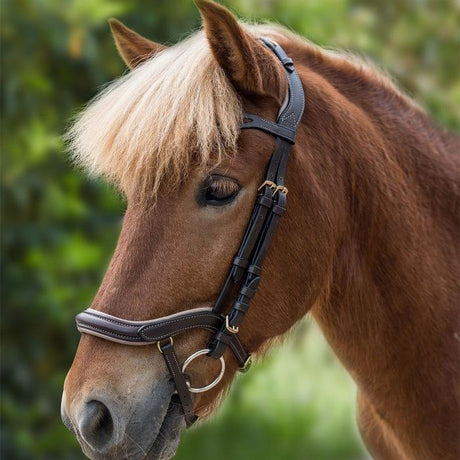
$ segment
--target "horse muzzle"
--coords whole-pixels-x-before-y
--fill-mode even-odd
[[[165,460],[171,458],[175,454],[182,432],[186,427],[180,402],[175,392],[174,384],[168,378],[160,381],[144,396],[136,399],[134,404],[129,407],[123,399],[107,390],[92,393],[79,403],[77,396],[74,401],[69,401],[64,390],[61,405],[61,415],[63,423],[76,437],[85,455],[94,460],[106,460],[116,458],[120,458],[132,460]]]

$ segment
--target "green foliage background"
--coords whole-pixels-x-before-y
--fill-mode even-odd
[[[2,213],[1,254],[2,280],[1,439],[2,459],[82,459],[79,447],[60,422],[59,410],[62,385],[79,340],[72,317],[91,301],[107,265],[119,231],[125,203],[105,184],[88,180],[70,166],[61,137],[70,118],[100,87],[125,72],[112,42],[106,20],[115,15],[140,32],[160,42],[174,43],[201,24],[196,8],[190,0],[13,0],[1,2],[2,164]],[[353,422],[353,385],[331,355],[316,327],[304,322],[285,346],[274,351],[267,360],[238,382],[218,416],[211,422],[186,433],[177,458],[266,459],[356,459],[364,456]],[[459,4],[453,0],[237,0],[224,2],[243,17],[269,19],[286,25],[321,45],[344,48],[366,55],[383,67],[445,127],[458,131],[460,118],[459,43]]]

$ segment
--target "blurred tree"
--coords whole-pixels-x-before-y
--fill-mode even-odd
[[[2,104],[1,133],[2,164],[1,201],[3,229],[1,234],[2,300],[2,414],[1,445],[3,459],[62,459],[83,458],[76,442],[61,424],[59,417],[60,395],[65,374],[71,363],[78,339],[73,322],[73,316],[91,301],[113,250],[125,206],[116,192],[100,182],[89,180],[73,169],[63,153],[65,149],[61,137],[73,113],[94,95],[99,88],[125,71],[112,42],[106,22],[110,16],[118,16],[132,28],[161,42],[174,43],[200,24],[198,12],[190,0],[18,0],[2,2],[1,29],[1,64]],[[321,45],[341,47],[367,55],[394,74],[408,92],[425,105],[444,126],[459,131],[460,105],[458,3],[453,1],[395,0],[384,2],[373,0],[235,0],[224,2],[241,15],[279,21]],[[239,456],[275,458],[288,450],[276,451],[274,445],[288,447],[280,441],[300,436],[294,425],[305,422],[306,441],[301,445],[317,458],[350,458],[360,451],[348,416],[335,423],[328,423],[320,437],[312,427],[331,419],[330,414],[321,414],[318,406],[308,404],[302,417],[289,421],[289,417],[269,422],[261,416],[259,428],[254,428],[250,434],[259,440],[268,439],[266,448],[262,444],[255,450],[251,437],[241,438]],[[235,410],[226,409],[215,425],[203,427],[188,434],[179,456],[185,458],[191,449],[205,458],[213,452],[213,447],[203,442],[203,435],[212,429],[215,446],[220,445],[224,431],[237,429],[237,419],[247,413],[248,401],[258,393],[257,377],[249,376],[244,388],[234,393]],[[335,392],[343,396],[344,377],[335,365],[329,373],[332,382],[341,382],[328,389],[328,398]],[[259,370],[271,369],[273,379],[281,370],[270,360]],[[318,366],[329,370],[331,356],[324,352]],[[326,439],[342,439],[334,451]],[[339,407],[348,408],[352,405],[349,399]],[[301,451],[289,458],[303,458]],[[340,424],[347,419],[347,428]]]

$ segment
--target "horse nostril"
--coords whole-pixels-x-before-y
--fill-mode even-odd
[[[110,447],[113,442],[114,432],[114,425],[112,416],[107,406],[101,402],[96,400],[87,402],[83,409],[79,421],[79,430],[81,435],[88,444],[96,451],[103,451]]]

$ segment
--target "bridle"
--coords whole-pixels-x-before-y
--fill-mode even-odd
[[[100,337],[104,339],[128,345],[148,345],[156,342],[159,351],[163,356],[176,388],[183,410],[186,423],[188,427],[196,421],[191,393],[200,393],[211,389],[219,383],[225,372],[225,363],[223,355],[227,347],[231,349],[239,365],[240,371],[246,372],[252,363],[251,358],[242,345],[238,337],[239,328],[259,285],[262,265],[271,240],[286,209],[286,197],[288,190],[285,186],[285,175],[289,156],[305,106],[305,97],[301,81],[294,67],[293,62],[278,44],[267,38],[259,39],[272,51],[282,64],[285,70],[289,86],[287,98],[278,115],[276,123],[252,114],[244,114],[245,121],[240,129],[258,129],[270,134],[276,138],[276,147],[269,163],[265,179],[259,188],[256,202],[241,243],[217,300],[213,308],[197,308],[180,312],[169,316],[146,321],[130,321],[88,308],[76,317],[77,328],[80,332]],[[180,366],[174,350],[173,337],[196,328],[205,329],[213,333],[207,347],[192,354]],[[194,388],[185,374],[187,366],[200,355],[205,355],[221,361],[221,370],[216,379],[204,387]],[[238,285],[238,294],[226,316],[223,312],[231,294]]]
[[[240,129],[259,129],[276,137],[276,147],[269,163],[265,179],[259,188],[257,199],[242,241],[216,302],[213,308],[197,308],[180,312],[169,316],[146,321],[130,321],[88,308],[76,317],[77,328],[80,332],[100,337],[107,340],[129,345],[148,345],[156,342],[159,351],[163,356],[174,383],[183,408],[185,420],[188,427],[196,421],[191,393],[199,393],[209,390],[219,383],[225,372],[224,353],[228,346],[233,353],[242,372],[246,372],[251,364],[251,358],[242,345],[238,337],[239,328],[241,324],[260,283],[261,267],[271,240],[286,209],[286,197],[288,190],[284,184],[288,159],[305,106],[305,97],[301,81],[294,67],[293,62],[278,44],[267,38],[259,39],[272,51],[282,64],[285,70],[288,82],[288,94],[275,123],[259,116],[251,114],[244,114],[245,121]],[[174,349],[173,337],[177,335],[196,328],[208,329],[213,335],[206,348],[193,353],[180,367]],[[196,358],[204,354],[221,361],[221,370],[216,379],[206,386],[198,388],[192,387],[185,373],[187,366]],[[229,312],[224,316],[223,310],[236,286],[240,288]]]

